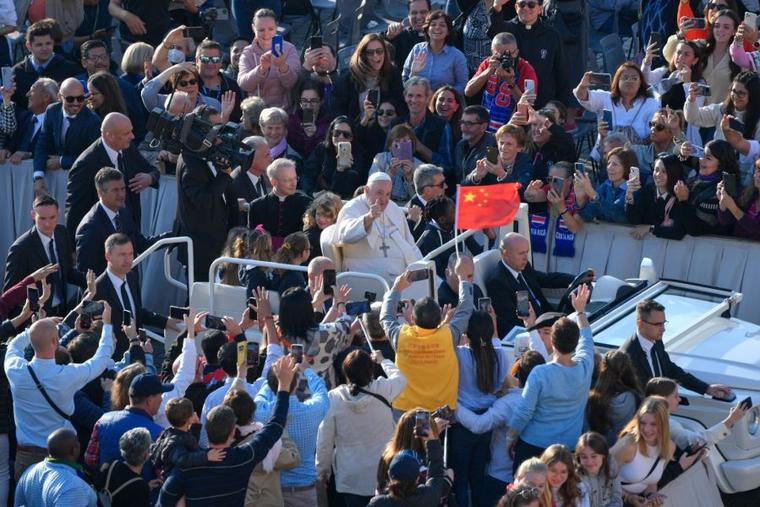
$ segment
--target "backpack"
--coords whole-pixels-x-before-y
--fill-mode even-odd
[[[119,461],[114,461],[109,465],[104,486],[97,493],[98,501],[98,505],[102,507],[112,507],[113,498],[129,485],[135,482],[142,480],[141,477],[135,477],[125,482],[114,491],[109,490],[110,481],[112,472],[115,465]]]

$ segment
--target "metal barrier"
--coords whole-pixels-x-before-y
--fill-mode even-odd
[[[186,285],[173,277],[170,273],[170,258],[169,260],[170,249],[164,250],[164,274],[168,282],[172,285],[183,290],[187,290],[189,295],[189,291],[188,287],[192,287],[194,281],[193,268],[194,264],[193,243],[192,238],[185,236],[180,237],[165,238],[158,241],[145,250],[133,260],[132,269],[136,267],[151,254],[163,247],[172,244],[179,244],[183,243],[187,246],[188,269],[188,284]]]

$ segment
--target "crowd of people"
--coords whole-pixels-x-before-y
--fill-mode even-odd
[[[695,1],[681,0],[667,23],[642,10],[639,29],[641,60],[623,63],[610,74],[589,71],[587,9],[595,32],[619,26],[597,2],[558,2],[550,9],[537,0],[458,0],[441,9],[427,0],[407,0],[408,17],[359,36],[346,63],[318,36],[296,46],[283,35],[282,1],[230,2],[236,37],[217,42],[210,20],[222,7],[189,2],[31,0],[6,6],[1,32],[23,31],[25,56],[13,62],[8,39],[0,37],[2,80],[0,114],[0,169],[29,160],[34,225],[9,248],[0,305],[3,373],[0,377],[0,505],[333,506],[452,505],[490,507],[657,507],[665,500],[657,491],[705,459],[705,448],[727,437],[747,409],[738,404],[713,428],[695,434],[671,416],[678,408],[678,386],[726,400],[731,387],[707,384],[674,364],[664,347],[665,307],[647,299],[636,308],[636,327],[622,348],[598,355],[585,313],[593,271],[556,306],[544,290],[569,287],[575,276],[537,271],[530,263],[531,250],[573,257],[575,234],[591,221],[631,224],[634,238],[715,234],[760,240],[760,132],[758,27],[735,0],[710,0],[698,24]],[[142,288],[151,286],[132,265],[135,257],[163,238],[190,236],[193,255],[179,246],[178,259],[199,280],[247,288],[237,316],[215,316],[183,306],[151,311],[142,304]],[[434,257],[438,296],[413,300],[403,295],[418,279],[408,266],[455,238],[457,201],[467,187],[516,183],[532,217],[525,235],[487,230]],[[172,229],[149,235],[141,213],[141,193],[176,179],[176,215]],[[380,275],[392,288],[377,302],[335,282],[336,268]],[[496,247],[502,257],[480,286],[474,282],[474,255]],[[580,160],[575,135],[589,116],[597,139],[588,160]],[[278,268],[224,263],[212,274],[210,264],[220,256],[278,263]],[[53,176],[64,170],[67,182],[65,203],[50,195]],[[501,338],[524,329],[524,349],[503,347]],[[163,349],[144,330],[178,336]],[[518,294],[526,295],[528,311],[519,310]],[[252,329],[262,342],[247,342]],[[278,294],[277,314],[268,300]]]

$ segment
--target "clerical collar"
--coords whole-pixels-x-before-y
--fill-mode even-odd
[[[289,196],[284,196],[280,195],[273,187],[272,192],[272,194],[278,197],[278,198],[280,202],[284,202],[287,198]]]

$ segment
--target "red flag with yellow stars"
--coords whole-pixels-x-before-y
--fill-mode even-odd
[[[480,186],[459,186],[457,194],[457,204],[456,227],[460,229],[479,229],[496,227],[510,223],[517,214],[520,204],[520,198],[518,193],[519,183],[503,183],[499,184]]]

